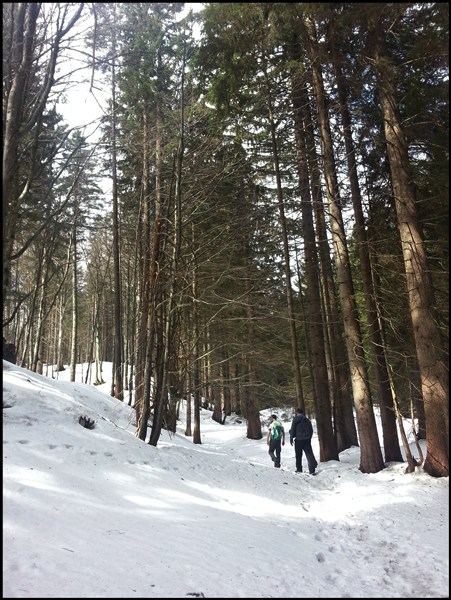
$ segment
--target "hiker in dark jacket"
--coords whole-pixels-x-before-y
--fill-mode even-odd
[[[308,464],[309,472],[311,474],[315,474],[315,470],[318,464],[312,450],[311,441],[313,433],[313,429],[311,421],[304,415],[304,411],[298,407],[296,410],[296,415],[293,419],[290,430],[290,444],[293,445],[293,440],[295,445],[296,465],[296,472],[298,473],[302,472],[302,462],[303,452],[305,452]]]

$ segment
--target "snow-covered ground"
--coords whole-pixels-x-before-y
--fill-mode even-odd
[[[133,409],[109,396],[110,383],[98,387],[64,381],[69,372],[58,373],[58,382],[3,361],[3,598],[12,598],[374,598],[449,598],[449,478],[434,479],[418,469],[414,474],[404,474],[406,464],[393,463],[377,474],[362,474],[359,470],[359,448],[352,448],[340,454],[340,460],[319,464],[317,476],[295,473],[294,451],[287,441],[282,452],[282,469],[274,469],[264,439],[258,441],[246,439],[246,425],[232,415],[223,426],[213,421],[209,410],[202,410],[202,444],[196,445],[185,434],[184,407],[175,436],[164,431],[156,448],[135,438]],[[77,420],[84,414],[97,422],[93,431],[82,427]],[[317,436],[312,440],[315,453],[319,459]],[[261,414],[264,420],[273,410]]]

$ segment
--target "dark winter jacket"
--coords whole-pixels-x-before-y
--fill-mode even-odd
[[[312,438],[313,434],[313,428],[310,420],[304,415],[298,415],[293,418],[290,430],[290,443],[293,442],[294,437],[298,440],[307,440]]]

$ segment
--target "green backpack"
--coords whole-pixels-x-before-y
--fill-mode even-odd
[[[272,426],[271,431],[271,439],[273,440],[277,440],[281,439],[282,435],[283,428],[280,422],[276,421],[275,421]]]

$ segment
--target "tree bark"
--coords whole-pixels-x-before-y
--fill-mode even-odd
[[[194,338],[193,345],[193,381],[194,385],[193,416],[194,421],[193,434],[193,444],[201,444],[201,430],[200,426],[201,402],[200,388],[201,384],[200,371],[200,343],[199,334],[200,334],[198,294],[198,274],[197,259],[195,249],[197,246],[197,241],[195,229],[195,225],[192,223],[191,232],[191,244],[193,251],[192,290],[192,300],[191,304],[192,312],[193,334]]]
[[[75,206],[74,213],[74,222],[72,228],[72,298],[72,324],[71,341],[70,364],[70,381],[75,383],[77,358],[78,332],[78,284],[77,261],[77,209]]]
[[[114,282],[114,348],[113,371],[113,381],[114,391],[112,395],[119,400],[123,400],[123,366],[122,362],[123,352],[122,320],[121,301],[120,253],[119,242],[120,237],[119,226],[119,215],[117,181],[116,112],[116,64],[115,59],[117,51],[116,46],[116,3],[113,3],[112,53],[113,54],[111,87],[112,91],[111,113],[111,147],[112,169],[112,197],[113,237],[113,260]]]
[[[331,54],[336,78],[340,112],[342,117],[343,132],[353,208],[355,219],[355,231],[364,291],[368,328],[376,382],[383,434],[385,462],[403,462],[397,431],[397,422],[384,349],[375,299],[371,263],[361,197],[352,132],[351,120],[347,103],[347,84],[342,72],[341,59],[337,50],[335,34],[332,21],[332,29],[330,39]]]
[[[302,81],[297,73],[293,72],[291,77],[292,85],[292,100],[294,113],[295,133],[301,200],[302,228],[304,243],[307,300],[306,305],[310,334],[310,348],[315,401],[317,428],[320,450],[320,461],[339,460],[339,458],[332,427],[332,418],[325,351],[325,341],[322,323],[321,304],[321,298],[318,275],[319,271],[319,266],[312,211],[312,204],[309,185],[305,139],[303,128],[301,99],[302,95]]]
[[[444,360],[444,351],[439,329],[433,313],[433,289],[419,223],[414,194],[409,173],[409,159],[406,141],[400,118],[396,108],[396,96],[393,81],[390,73],[392,68],[389,59],[385,54],[382,42],[383,36],[381,17],[373,16],[370,22],[372,29],[372,42],[374,67],[377,77],[377,90],[384,120],[384,129],[399,230],[405,269],[408,298],[419,365],[426,420],[426,440],[427,452],[424,470],[431,475],[437,477],[447,477],[449,473],[449,394],[448,373]]]
[[[338,453],[348,448],[359,445],[354,417],[352,395],[349,390],[349,363],[344,344],[341,326],[342,319],[335,289],[334,277],[326,224],[325,209],[320,179],[321,169],[316,151],[314,130],[310,108],[310,98],[305,85],[300,91],[306,148],[318,248],[319,252],[319,275],[321,287],[321,306],[323,317],[324,340],[327,344],[325,348],[328,368],[329,391],[334,423],[334,432]]]
[[[369,387],[367,369],[363,350],[361,334],[353,286],[345,233],[341,210],[332,144],[319,56],[317,48],[316,35],[314,24],[310,16],[305,13],[304,18],[306,33],[304,37],[312,67],[312,78],[316,99],[322,151],[324,158],[324,169],[334,248],[334,252],[344,323],[347,349],[351,373],[351,379],[361,451],[360,458],[360,470],[365,473],[374,473],[383,469],[384,465],[379,442]]]

